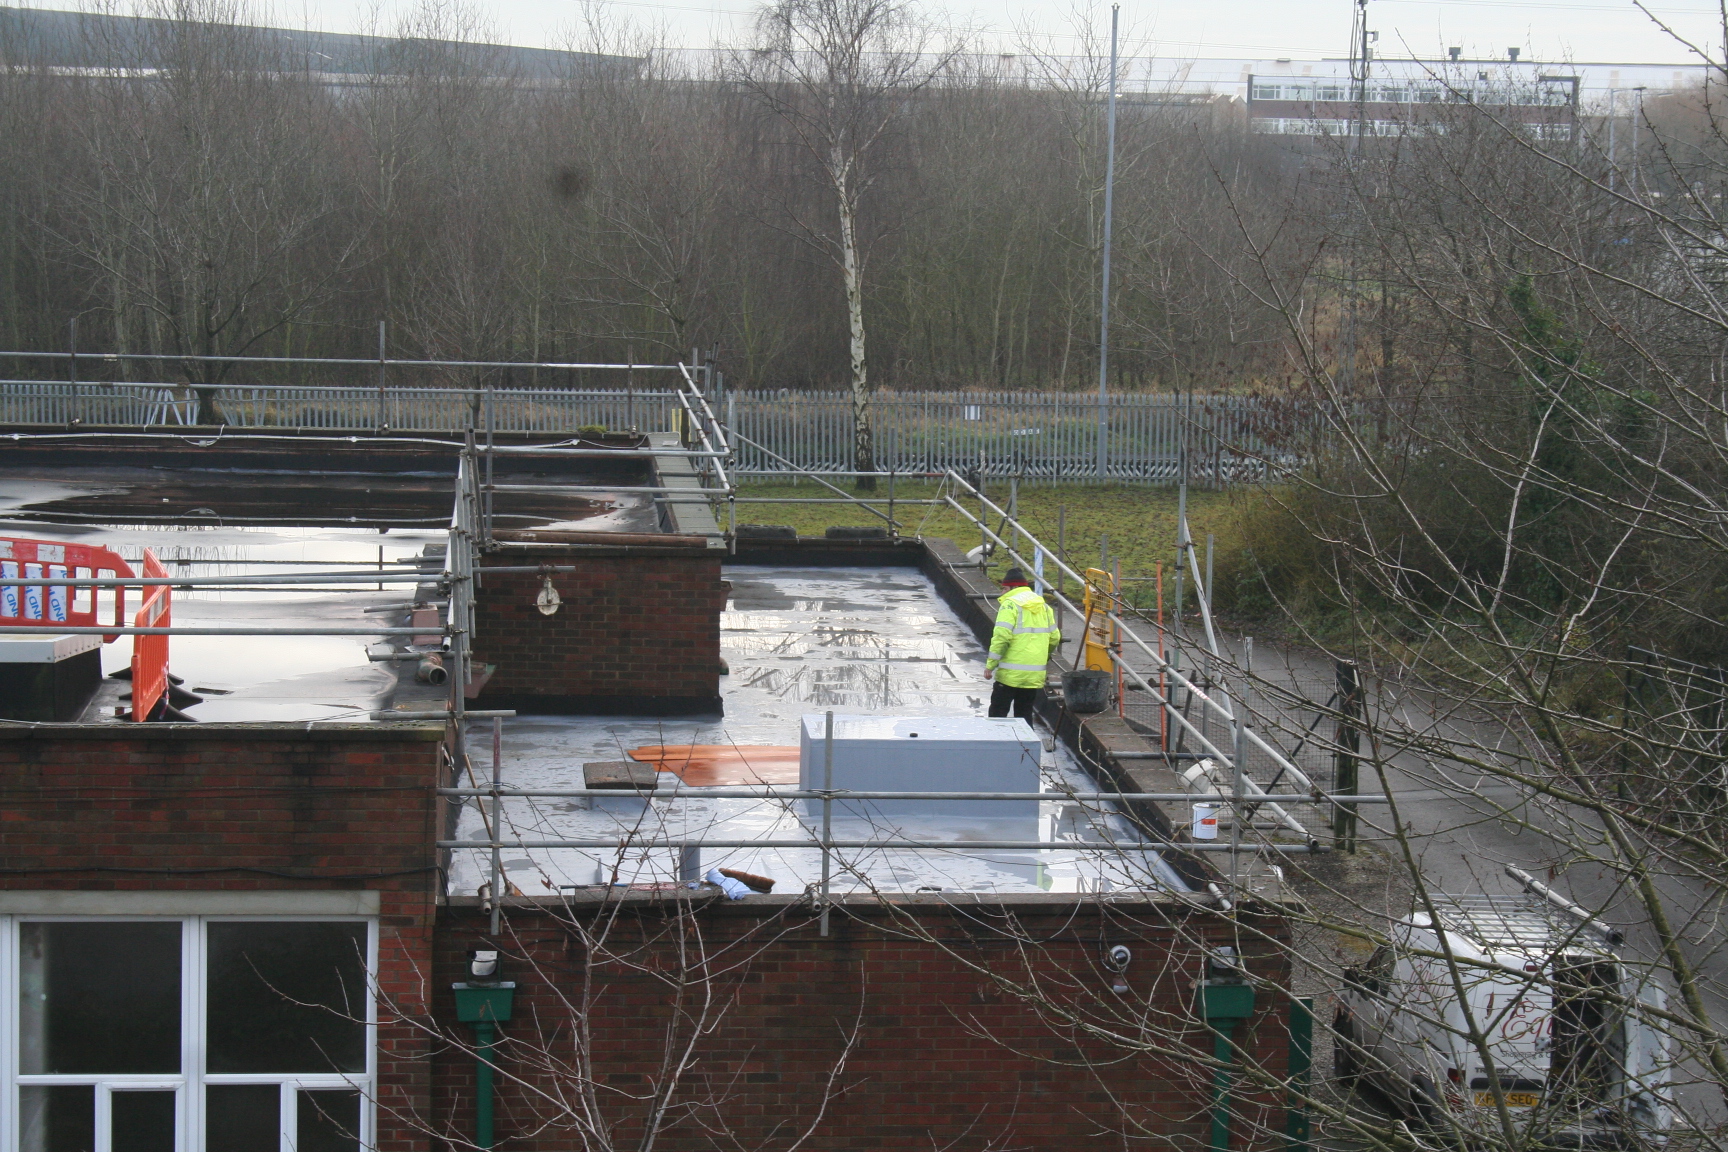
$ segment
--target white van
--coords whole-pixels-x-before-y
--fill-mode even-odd
[[[1663,1138],[1670,1124],[1668,1038],[1645,1009],[1662,1010],[1663,993],[1652,968],[1626,962],[1615,952],[1620,936],[1524,873],[1508,869],[1527,888],[1524,896],[1432,896],[1438,926],[1424,909],[1395,922],[1388,939],[1361,968],[1346,969],[1335,1022],[1334,1071],[1346,1083],[1368,1079],[1404,1113],[1427,1125],[1486,1135],[1502,1133],[1508,1120],[1520,1138],[1568,1148],[1626,1147]]]

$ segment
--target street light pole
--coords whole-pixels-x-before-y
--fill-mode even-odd
[[[1098,392],[1097,476],[1101,483],[1106,479],[1109,453],[1108,432],[1107,382],[1110,324],[1114,167],[1115,158],[1118,51],[1119,3],[1112,6],[1109,82],[1107,101],[1107,149],[1104,194],[1101,276],[1101,324]]]

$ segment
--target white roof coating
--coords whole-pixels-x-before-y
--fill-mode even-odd
[[[1020,725],[982,722],[990,685],[982,678],[984,652],[922,574],[906,568],[791,569],[732,567],[725,573],[735,588],[722,625],[722,650],[732,670],[722,681],[727,716],[708,719],[525,717],[503,721],[502,774],[505,785],[522,789],[582,788],[584,762],[624,760],[629,749],[647,745],[705,744],[796,747],[801,717],[829,709],[848,714],[848,725],[890,732],[919,716],[919,732],[980,728],[1025,734]],[[832,891],[1094,892],[1155,887],[1184,890],[1184,883],[1155,852],[1134,847],[1141,837],[1111,806],[1064,801],[1059,794],[1100,790],[1063,751],[1042,753],[1043,788],[1055,795],[1025,818],[982,819],[951,816],[844,817],[835,804],[834,839],[916,838],[940,842],[935,849],[838,848],[834,850]],[[590,803],[582,798],[511,798],[501,804],[503,840],[710,840],[744,845],[700,849],[700,872],[724,866],[773,878],[775,894],[800,893],[821,877],[820,849],[760,847],[761,840],[809,840],[821,825],[820,801],[721,799],[688,787],[683,798],[645,801],[627,794]],[[528,897],[604,883],[672,884],[681,878],[678,847],[553,848],[504,848],[501,859],[507,880]],[[489,851],[456,849],[449,880],[452,895],[473,895],[489,877]],[[1065,839],[1122,844],[1121,851],[969,849],[967,843]],[[490,772],[488,729],[476,722],[469,742],[477,786]],[[463,810],[456,839],[487,839],[481,800]],[[663,772],[659,787],[677,787],[677,777]]]

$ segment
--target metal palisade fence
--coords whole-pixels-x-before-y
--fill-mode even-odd
[[[1095,395],[1064,393],[881,393],[869,404],[877,470],[905,473],[939,473],[949,469],[1034,480],[1172,482],[1182,475],[1184,455],[1190,480],[1218,484],[1257,480],[1298,460],[1306,442],[1298,409],[1287,402],[1237,395],[1117,394],[1103,408],[1107,467],[1099,473],[1100,406]],[[161,383],[2,380],[0,384],[0,425],[183,426],[198,424],[202,391],[222,424],[231,428],[451,434],[470,428],[508,433],[568,434],[586,426],[653,431],[673,428],[677,402],[663,379],[630,388],[491,388],[246,385],[195,386]],[[744,475],[847,472],[854,468],[852,409],[845,391],[725,391],[720,414],[735,432],[736,466]]]
[[[235,428],[283,428],[361,432],[385,428],[400,432],[454,433],[471,427],[508,432],[568,433],[585,426],[662,430],[672,426],[673,393],[661,386],[630,389],[498,389],[483,391],[448,388],[243,386],[226,385],[214,390],[214,404],[224,426]],[[160,426],[196,424],[199,411],[198,387],[183,384],[77,383],[54,381],[0,381],[0,424]]]
[[[1251,397],[1183,394],[1111,395],[1104,408],[1105,475],[1099,476],[1100,407],[1095,395],[1010,392],[1006,393],[878,393],[870,403],[876,469],[881,471],[934,473],[952,469],[1028,479],[1170,481],[1180,478],[1185,447],[1190,478],[1220,483],[1264,478],[1268,469],[1290,461],[1290,408]],[[737,434],[737,466],[743,472],[793,472],[785,460],[804,470],[843,472],[854,469],[851,403],[847,393],[736,390],[726,396],[723,415]]]

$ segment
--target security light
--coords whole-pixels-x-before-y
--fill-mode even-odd
[[[1118,944],[1110,947],[1104,953],[1103,961],[1106,968],[1115,974],[1111,986],[1111,992],[1118,994],[1128,993],[1129,987],[1125,978],[1125,972],[1132,960],[1131,950],[1125,945]]]
[[[539,592],[535,600],[535,605],[540,614],[549,616],[555,614],[561,606],[561,598],[553,585],[550,575],[545,575]]]
[[[1208,975],[1214,977],[1225,977],[1240,976],[1242,968],[1240,956],[1234,947],[1226,945],[1212,950],[1207,955]]]

